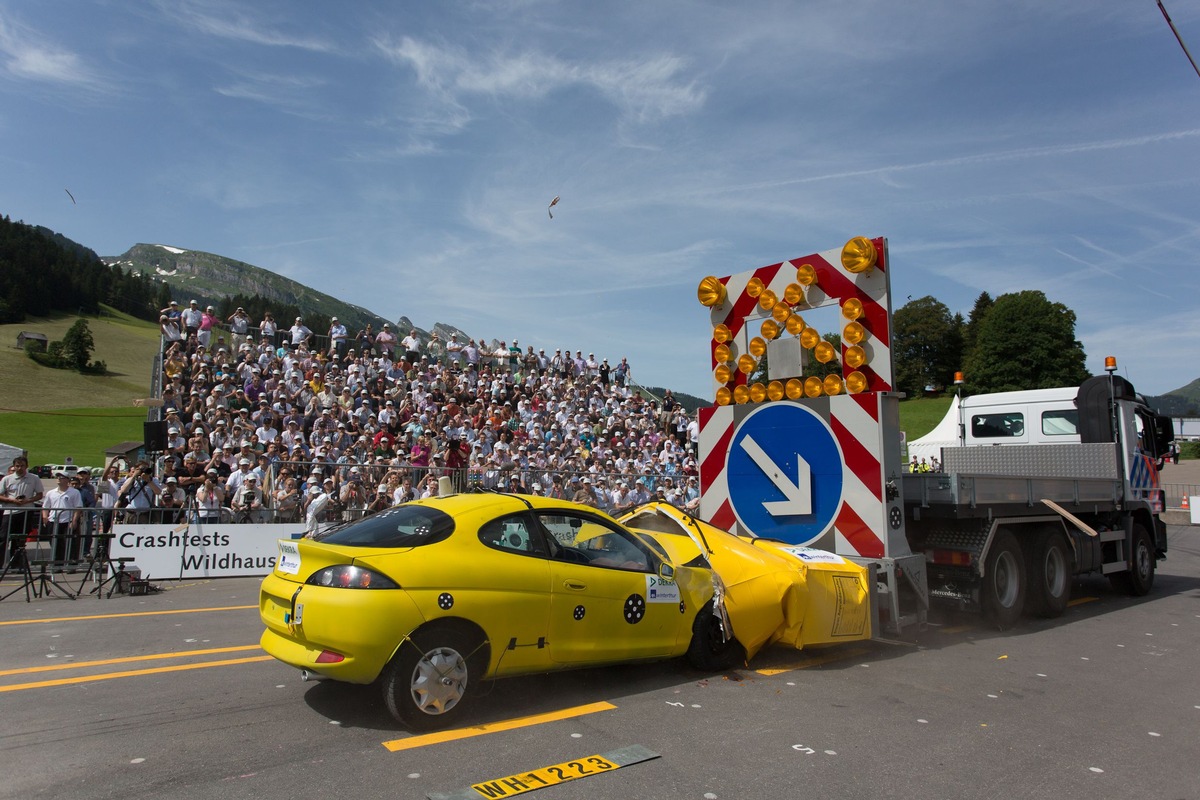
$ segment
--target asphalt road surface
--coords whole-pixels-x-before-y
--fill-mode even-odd
[[[373,688],[310,681],[258,650],[257,579],[232,579],[163,585],[164,592],[145,596],[46,598],[27,604],[20,593],[0,602],[0,798],[417,798],[458,793],[477,783],[495,797],[511,797],[523,786],[539,786],[535,798],[738,800],[811,797],[982,798],[1200,798],[1200,527],[1171,527],[1170,548],[1150,597],[1135,599],[1115,594],[1101,578],[1076,582],[1073,604],[1058,621],[1029,620],[1008,633],[991,631],[976,617],[935,612],[934,623],[910,644],[864,643],[811,651],[768,650],[745,668],[723,674],[701,674],[676,661],[501,681],[478,704],[467,729],[416,737],[390,718]],[[622,754],[635,753],[656,756],[617,768]]]

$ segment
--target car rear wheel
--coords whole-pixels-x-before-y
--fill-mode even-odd
[[[745,661],[745,650],[729,631],[727,640],[723,635],[720,618],[714,611],[711,600],[697,615],[693,624],[693,635],[686,655],[690,664],[696,668],[706,671],[720,671],[730,668]]]
[[[469,638],[456,631],[444,628],[434,628],[427,631],[420,631],[405,641],[385,671],[383,686],[384,698],[389,711],[395,718],[415,730],[428,730],[448,726],[461,716],[468,703],[468,693],[481,678],[481,667],[473,657],[478,648]]]

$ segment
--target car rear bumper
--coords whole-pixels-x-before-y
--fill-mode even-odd
[[[265,652],[287,664],[335,679],[353,683],[370,683],[377,678],[405,637],[421,624],[422,618],[406,591],[349,589],[301,585],[273,574],[264,579],[260,592],[260,616],[266,628],[260,643]]]

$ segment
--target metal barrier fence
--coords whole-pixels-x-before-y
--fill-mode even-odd
[[[1191,497],[1200,496],[1200,484],[1162,484],[1162,488],[1165,496],[1165,504],[1167,508],[1179,509],[1185,507],[1184,502],[1184,497]]]

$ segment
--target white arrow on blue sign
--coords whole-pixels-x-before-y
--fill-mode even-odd
[[[785,401],[767,404],[752,411],[739,424],[730,443],[727,466],[727,480],[732,508],[742,527],[755,535],[801,545],[815,542],[831,527],[841,503],[843,488],[842,456],[834,435],[820,415],[805,406]]]

